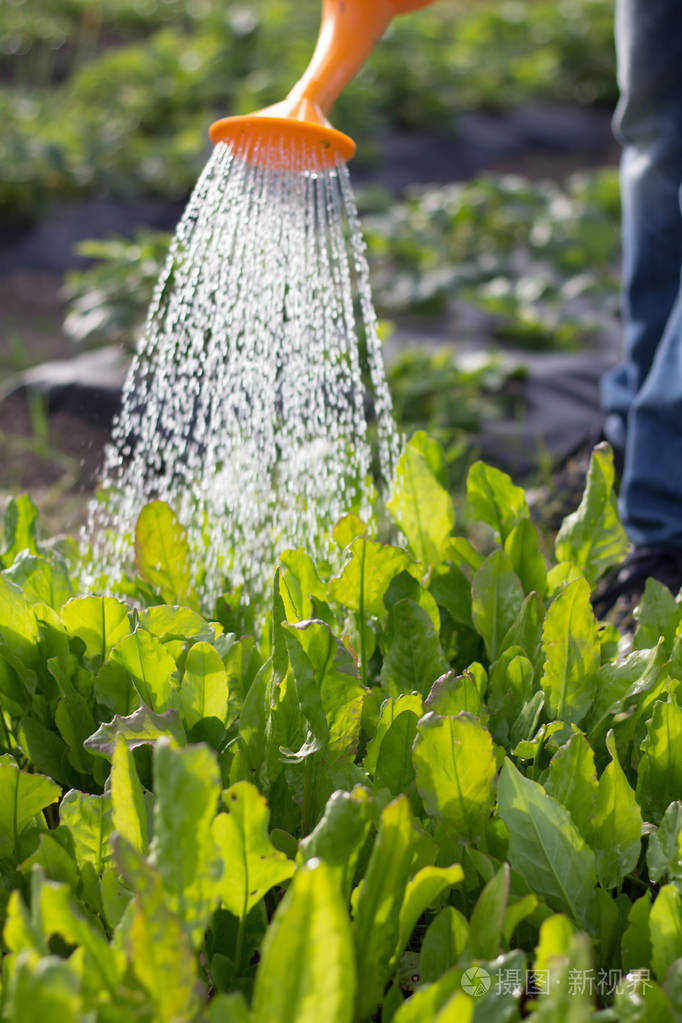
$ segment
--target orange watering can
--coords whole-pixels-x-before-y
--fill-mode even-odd
[[[230,142],[248,161],[275,168],[292,169],[293,153],[298,153],[308,168],[329,167],[353,157],[356,147],[352,139],[332,127],[326,116],[339,94],[361,66],[395,15],[406,13],[428,5],[434,0],[323,0],[321,27],[314,54],[306,71],[284,100],[252,114],[220,119],[210,126],[209,133],[213,142]]]

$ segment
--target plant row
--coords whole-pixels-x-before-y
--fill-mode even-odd
[[[74,542],[37,540],[34,506],[24,497],[8,505],[0,589],[0,860],[3,957],[1,1017],[9,1021],[259,1021],[452,1021],[675,1020],[682,1010],[682,712],[678,696],[682,667],[682,609],[664,586],[648,581],[629,654],[614,627],[594,619],[590,588],[628,549],[615,507],[611,451],[595,448],[581,506],[564,521],[547,560],[521,490],[503,473],[479,462],[468,472],[467,501],[480,543],[457,534],[439,446],[420,433],[404,447],[387,507],[400,543],[384,542],[352,514],[335,526],[336,555],[316,564],[303,549],[283,552],[266,607],[227,589],[215,608],[200,608],[186,563],[187,539],[171,509],[157,502],[143,509],[136,531],[137,574],[110,596],[79,596]]]

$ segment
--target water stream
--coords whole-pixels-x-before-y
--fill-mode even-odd
[[[125,384],[122,406],[106,451],[99,500],[93,501],[83,539],[92,549],[91,585],[103,571],[111,583],[133,568],[133,528],[142,505],[157,498],[170,503],[188,531],[193,565],[205,602],[210,605],[229,578],[231,584],[262,588],[270,577],[278,554],[287,547],[305,546],[312,554],[326,554],[328,527],[349,510],[369,516],[374,480],[390,480],[398,446],[370,291],[367,261],[346,165],[310,172],[310,155],[302,146],[288,150],[281,170],[259,166],[220,142],[200,177],[176,231],[149,310],[145,331]],[[368,412],[373,422],[370,441]]]

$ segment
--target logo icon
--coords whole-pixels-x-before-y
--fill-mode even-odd
[[[464,972],[461,982],[461,986],[464,992],[469,995],[475,997],[481,997],[490,989],[491,983],[491,977],[489,973],[481,967],[471,967]]]

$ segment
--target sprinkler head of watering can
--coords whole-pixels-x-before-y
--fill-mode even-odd
[[[249,162],[274,169],[313,170],[331,167],[351,159],[357,147],[350,137],[332,127],[326,116],[339,94],[362,65],[393,17],[425,6],[434,0],[323,0],[321,27],[315,51],[307,70],[283,101],[251,114],[220,119],[211,125],[209,133],[213,143],[227,142]]]

